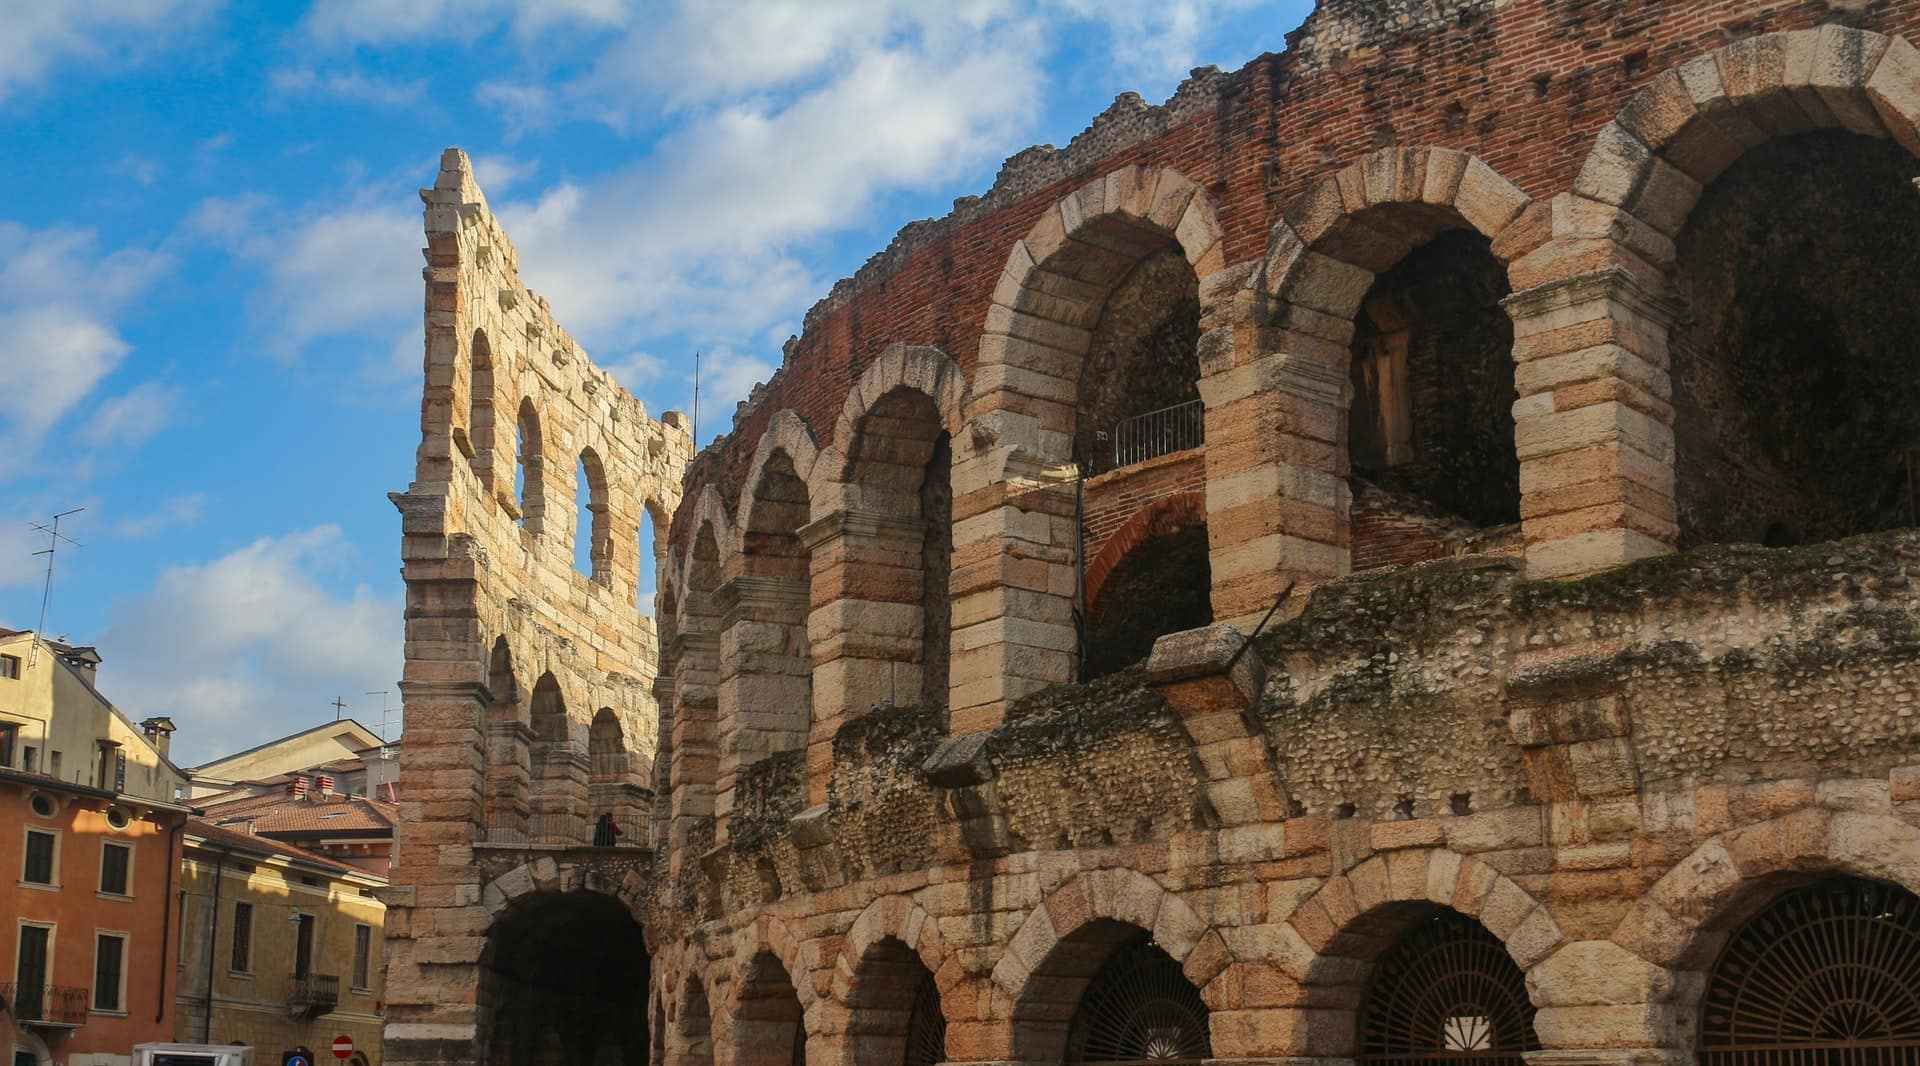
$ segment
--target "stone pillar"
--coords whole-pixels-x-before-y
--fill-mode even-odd
[[[953,604],[949,694],[950,730],[956,734],[988,731],[1001,724],[1010,702],[1046,686],[1073,680],[1077,638],[1073,622],[1076,524],[1072,466],[1044,466],[1015,449],[998,456],[980,456],[954,466],[952,597]]]
[[[1610,267],[1545,282],[1512,295],[1504,302],[1514,321],[1517,401],[1514,408],[1528,576],[1573,577],[1674,550],[1677,538],[1668,340],[1674,309],[1626,268]],[[1552,244],[1535,256],[1553,253]]]
[[[717,733],[718,751],[715,806],[716,842],[725,842],[737,777],[743,769],[774,753],[802,748],[808,741],[811,712],[811,661],[806,652],[810,591],[804,577],[740,575],[724,583],[719,591],[723,630],[720,642]]]
[[[521,842],[527,839],[531,777],[531,746],[535,737],[530,726],[516,720],[495,720],[487,723],[486,806],[485,839],[494,842]]]
[[[695,858],[711,846],[711,827],[717,762],[715,721],[717,706],[718,637],[705,633],[684,633],[676,636],[672,761],[669,772],[670,801],[669,824],[670,869],[676,875],[688,857]]]
[[[537,843],[577,846],[589,843],[589,764],[586,756],[571,739],[562,741],[536,741],[533,750],[534,783],[530,815],[533,841]]]
[[[673,738],[676,726],[674,677],[669,673],[662,673],[653,680],[653,692],[657,706],[660,710],[659,737],[651,781],[654,792],[649,819],[647,842],[657,853],[667,848],[671,815],[671,769],[674,752]],[[663,660],[662,667],[666,668],[670,665]]]
[[[1350,493],[1347,448],[1351,322],[1289,303],[1283,323],[1262,329],[1251,326],[1254,291],[1247,288],[1218,312],[1241,323],[1234,329],[1210,329],[1203,346],[1200,391],[1205,404],[1207,510],[1214,619],[1250,633],[1290,583],[1299,598],[1315,583],[1346,575],[1350,567]]]
[[[877,707],[914,702],[921,692],[923,527],[919,520],[839,509],[801,528],[797,533],[811,555],[811,608],[807,623],[812,662],[812,709],[806,757],[807,803],[813,805],[825,802],[832,760],[832,740],[842,724]]]
[[[467,912],[479,903],[481,873],[472,860],[472,845],[481,825],[483,776],[481,723],[487,700],[485,685],[475,681],[401,680],[406,729],[401,747],[401,816],[395,830],[389,888],[381,894],[388,908],[385,924],[386,1016],[384,1061],[395,1066],[473,1062],[478,1031],[477,976],[483,938],[468,934]],[[416,673],[422,664],[409,660],[409,673]]]

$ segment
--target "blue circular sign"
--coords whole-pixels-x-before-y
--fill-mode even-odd
[[[285,1061],[284,1066],[311,1066],[311,1062],[303,1055],[295,1054],[288,1057]]]

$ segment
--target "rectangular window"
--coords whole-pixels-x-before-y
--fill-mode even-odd
[[[16,1018],[39,1018],[45,1001],[44,994],[51,966],[51,945],[53,930],[50,926],[22,924],[19,928],[19,942],[16,972],[17,991],[12,1006],[12,1012]]]
[[[312,972],[315,917],[311,915],[301,914],[298,919],[294,976],[298,978],[306,978]]]
[[[93,1010],[118,1012],[123,1010],[124,959],[126,936],[120,933],[97,933],[96,940]]]
[[[354,932],[354,951],[352,977],[352,987],[358,989],[366,989],[370,987],[369,982],[371,935],[370,925],[356,924]]]
[[[36,772],[38,768],[38,748],[30,745],[23,748],[23,756],[22,769],[27,772]]]
[[[126,845],[106,841],[103,845],[99,891],[103,893],[118,896],[129,895],[130,870],[132,849]]]
[[[29,829],[26,834],[25,860],[23,866],[22,879],[25,883],[51,886],[56,883],[58,838],[54,833]]]
[[[18,737],[19,727],[12,723],[0,723],[0,767],[12,768],[14,764],[15,750]]]
[[[0,679],[19,679],[21,675],[21,661],[18,656],[10,655],[0,655]]]
[[[57,750],[50,751],[49,774],[56,779],[60,778],[62,767],[62,753]]]
[[[230,969],[235,972],[244,973],[251,972],[252,913],[253,909],[251,903],[237,902],[234,906],[233,937]]]

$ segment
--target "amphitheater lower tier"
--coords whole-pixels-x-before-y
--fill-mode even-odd
[[[827,803],[805,808],[801,752],[772,756],[743,772],[727,842],[667,850],[475,846],[479,884],[414,887],[395,899],[410,999],[390,1003],[389,1062],[644,1063],[702,1066],[1317,1059],[1388,1063],[1920,1062],[1920,601],[1911,582],[1920,533],[1905,531],[1797,549],[1722,547],[1646,561],[1577,582],[1527,581],[1509,560],[1475,557],[1338,581],[1316,589],[1304,613],[1249,640],[1224,625],[1162,637],[1144,667],[1030,696],[992,733],[949,736],[940,714],[880,706],[838,731]]]

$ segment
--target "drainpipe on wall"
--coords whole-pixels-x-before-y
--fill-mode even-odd
[[[211,1017],[214,999],[214,976],[217,951],[217,932],[219,921],[219,908],[225,859],[231,853],[223,850],[217,862],[207,938],[207,951],[205,1008],[200,1043],[210,1044]]]
[[[163,936],[159,961],[159,984],[156,1000],[156,1024],[163,1022],[167,998],[167,983],[171,962],[168,957],[173,911],[172,903],[174,874],[179,862],[174,854],[179,847],[181,837],[184,832],[185,819],[183,818],[170,833],[165,889],[161,898],[168,904],[166,913],[163,917]]]

